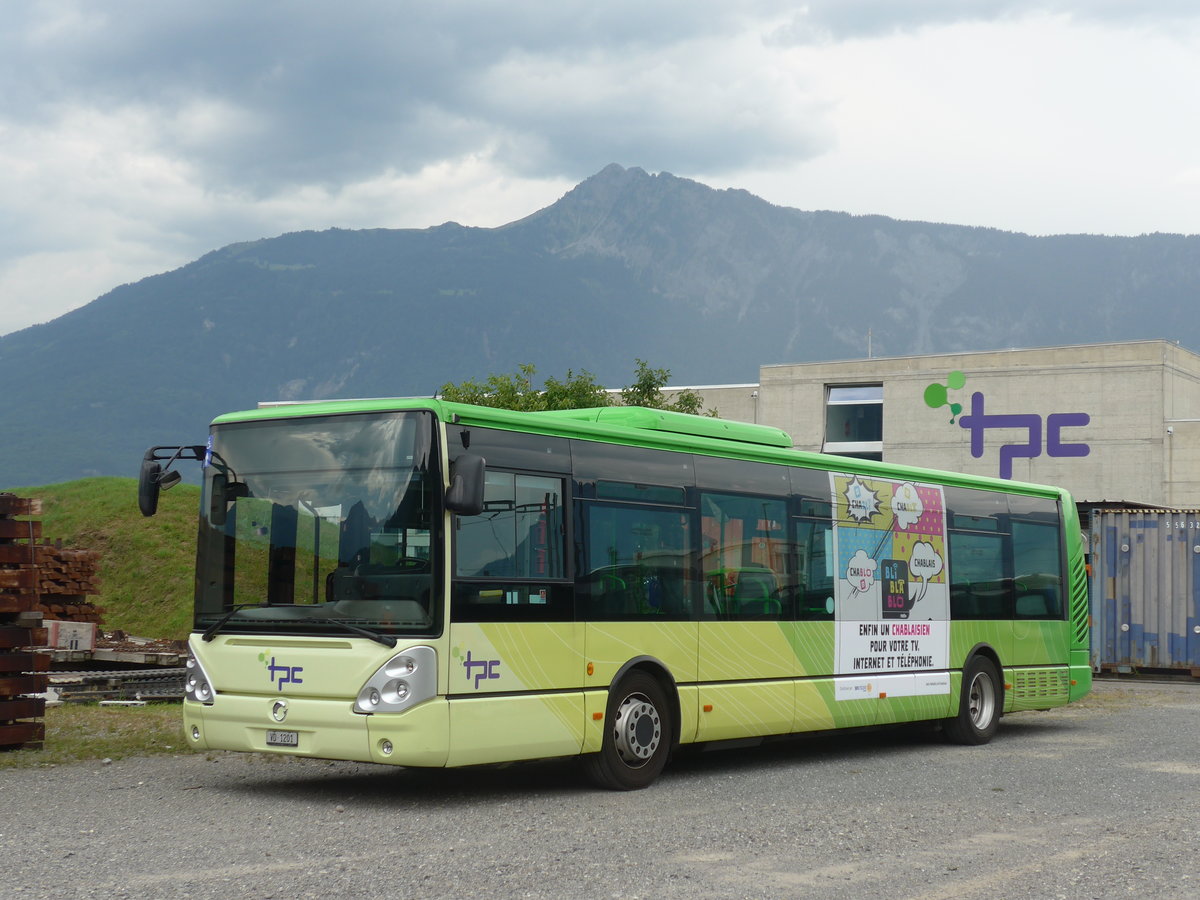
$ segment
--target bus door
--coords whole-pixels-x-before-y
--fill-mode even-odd
[[[1049,514],[1037,519],[1030,516],[1018,518],[1014,515],[1010,521],[1013,559],[1013,627],[1014,649],[1020,663],[1026,665],[1062,664],[1069,658],[1070,642],[1070,626],[1067,620],[1063,574],[1061,529],[1056,518]]]
[[[698,681],[700,710],[696,740],[720,740],[791,732],[793,727],[795,680],[799,663],[793,643],[794,580],[787,536],[787,508],[784,499],[704,492],[699,497],[703,602],[699,633]]]
[[[524,758],[579,754],[583,740],[583,627],[574,621],[573,585],[566,576],[565,549],[564,485],[562,477],[490,470],[486,473],[485,508],[479,516],[453,516],[453,567],[447,691],[450,707],[450,765],[478,764]]]
[[[581,563],[576,597],[578,618],[585,623],[585,645],[590,687],[606,690],[616,682],[625,666],[640,661],[665,668],[678,691],[681,711],[681,740],[690,741],[695,733],[695,699],[697,628],[694,615],[697,587],[690,539],[692,511],[683,507],[644,502],[611,502],[599,499],[579,502]],[[600,482],[596,493],[602,497],[661,500],[659,491],[682,497],[682,490]],[[603,709],[603,697],[598,695],[596,703]]]

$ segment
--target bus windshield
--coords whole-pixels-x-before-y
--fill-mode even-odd
[[[434,563],[439,555],[433,528],[436,484],[440,483],[434,460],[434,421],[426,411],[388,414],[338,415],[215,425],[205,457],[197,568],[196,629],[330,634],[357,628],[385,634],[431,634],[440,628]]]

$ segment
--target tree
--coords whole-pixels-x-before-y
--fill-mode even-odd
[[[439,396],[444,400],[512,410],[535,411],[602,407],[618,405],[614,395],[595,382],[593,374],[584,369],[577,373],[569,369],[563,381],[549,376],[540,389],[532,386],[536,370],[533,364],[521,364],[515,373],[490,376],[482,383],[472,379],[457,384],[448,382],[439,390]],[[680,391],[675,399],[668,403],[663,392],[670,375],[669,369],[651,367],[644,360],[636,359],[636,378],[633,384],[619,390],[620,404],[696,414],[703,414],[703,398],[691,390]]]
[[[651,368],[647,362],[639,358],[635,360],[637,368],[635,383],[621,390],[622,405],[637,406],[694,414],[703,414],[703,397],[690,390],[681,390],[673,401],[667,402],[663,389],[669,380],[670,370],[662,368]],[[709,411],[707,415],[715,415],[715,411]]]
[[[489,376],[482,384],[472,379],[459,384],[447,383],[439,390],[439,396],[445,400],[497,408],[526,411],[584,408],[613,405],[612,399],[603,386],[596,384],[593,374],[585,370],[577,374],[569,369],[564,380],[547,377],[543,388],[533,388],[533,379],[537,369],[531,364],[521,364],[516,373]]]

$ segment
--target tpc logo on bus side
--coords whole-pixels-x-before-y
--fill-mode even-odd
[[[501,660],[477,660],[472,658],[472,651],[468,650],[463,664],[468,682],[473,678],[475,690],[479,688],[481,681],[488,679],[497,679],[501,677],[499,671]]]

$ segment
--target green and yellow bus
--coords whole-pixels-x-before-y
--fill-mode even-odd
[[[1074,504],[1060,489],[796,451],[788,434],[775,428],[634,407],[522,413],[430,400],[369,400],[267,406],[216,418],[206,445],[150,448],[143,461],[138,498],[144,514],[154,514],[159,490],[179,480],[176,461],[195,458],[203,468],[195,599],[184,716],[191,746],[443,768],[578,755],[596,783],[614,789],[644,788],[659,775],[673,749],[684,745],[921,720],[940,722],[951,741],[978,745],[992,738],[1002,714],[1064,705],[1090,690],[1089,629],[1083,549]]]

